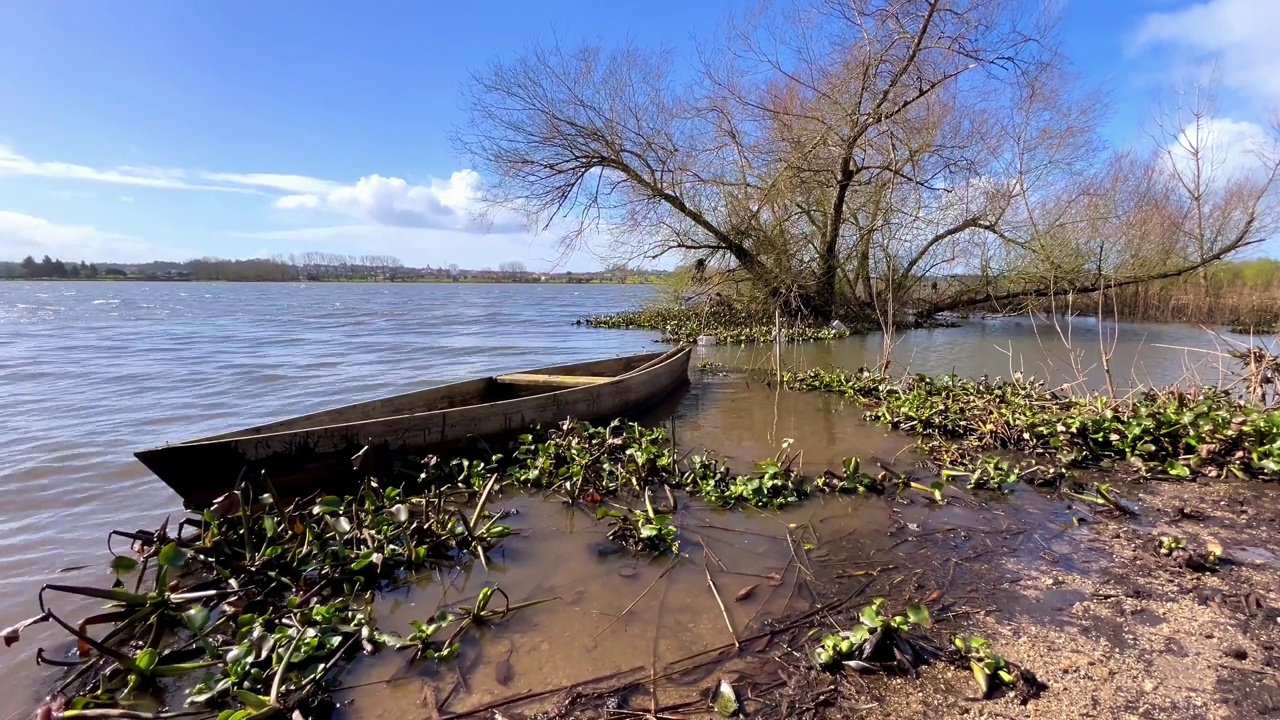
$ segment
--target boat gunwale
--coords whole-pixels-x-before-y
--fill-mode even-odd
[[[597,362],[604,362],[637,356],[656,355],[653,359],[638,367],[604,382],[581,386],[564,388],[522,397],[485,403],[477,403],[421,412],[376,417],[356,422],[336,423],[254,435],[212,436],[208,439],[199,438],[156,446],[134,453],[137,457],[172,449],[196,447],[247,440],[257,440],[345,427],[353,427],[375,422],[381,422],[426,416],[482,407],[498,408],[510,403],[518,403],[534,397],[540,398],[581,392],[609,386],[657,371],[693,351],[690,345],[681,345],[662,353],[638,353],[634,355],[603,359]],[[405,394],[435,390],[482,380],[492,380],[500,375],[490,375],[440,385]],[[371,400],[315,411],[319,413],[346,408],[354,408],[367,403],[376,402],[385,398]],[[543,367],[528,372],[545,371],[569,365],[588,364],[591,360],[584,363],[568,363],[564,365]],[[242,432],[253,428],[242,428]]]

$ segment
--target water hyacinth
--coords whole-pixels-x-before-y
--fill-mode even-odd
[[[661,331],[663,342],[684,343],[698,342],[700,338],[711,338],[717,344],[774,343],[778,327],[773,315],[756,315],[725,306],[659,306],[585,318],[581,322],[591,327],[613,329],[644,329]],[[789,342],[839,339],[850,336],[850,330],[842,324],[826,324],[797,321],[785,321],[782,326],[784,340]]]
[[[1123,399],[1063,396],[1046,388],[1043,382],[967,380],[953,375],[934,377],[918,375],[897,378],[863,369],[855,372],[840,370],[815,370],[784,375],[785,384],[793,390],[833,392],[865,405],[867,418],[923,437],[957,441],[969,450],[1012,450],[1052,457],[1063,467],[1128,467],[1138,474],[1173,478],[1233,476],[1269,480],[1280,479],[1280,409],[1260,407],[1213,388],[1149,390]],[[1008,478],[1006,470],[992,466],[986,476]]]

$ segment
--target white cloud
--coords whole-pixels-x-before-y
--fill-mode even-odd
[[[1167,150],[1170,160],[1185,173],[1191,170],[1192,151],[1198,149],[1201,154],[1203,170],[1230,177],[1261,171],[1265,166],[1258,154],[1273,147],[1273,141],[1267,130],[1256,123],[1225,118],[1208,118],[1198,123],[1189,123]]]
[[[303,195],[290,195],[277,199],[274,204],[278,209],[294,210],[309,209],[313,210],[319,208],[323,202],[321,198],[315,195],[307,194]]]
[[[233,238],[268,242],[274,248],[262,254],[270,255],[328,249],[341,253],[394,255],[410,266],[442,266],[455,263],[468,268],[496,267],[499,263],[510,260],[524,261],[530,268],[542,269],[552,267],[559,258],[555,238],[548,235],[533,236],[525,234],[479,234],[467,231],[364,224],[231,233]],[[578,271],[598,268],[598,264],[588,256],[573,257],[563,269]]]
[[[67,260],[141,262],[167,257],[184,257],[182,253],[175,253],[174,249],[161,247],[136,237],[103,231],[91,226],[57,224],[43,218],[20,213],[0,210],[0,258],[8,260],[32,255],[38,258],[45,254]]]
[[[109,169],[100,169],[74,163],[37,161],[18,154],[7,146],[0,145],[0,175],[16,175],[170,189],[252,193],[257,191],[242,187],[227,187],[204,184],[193,184],[186,179],[186,174],[183,170],[148,167],[125,166]]]
[[[320,194],[326,193],[338,187],[338,183],[306,176],[286,174],[264,173],[218,173],[206,172],[199,174],[201,178],[214,182],[268,188],[293,193]]]
[[[284,193],[273,201],[274,208],[287,211],[328,211],[382,226],[450,230],[469,233],[519,233],[524,225],[512,215],[487,208],[480,196],[478,174],[470,169],[453,172],[447,180],[431,179],[427,184],[413,184],[399,177],[387,177],[377,174],[368,175],[349,185],[325,179],[293,174],[208,172],[146,166],[122,166],[106,169],[71,163],[38,161],[19,154],[7,146],[0,145],[0,176],[11,175],[169,189],[273,195]],[[131,202],[124,196],[119,196],[120,202]]]
[[[131,196],[122,195],[118,197],[118,201],[124,203],[133,203],[135,200],[135,198]]]
[[[326,192],[290,195],[277,199],[275,207],[286,210],[326,209],[384,226],[412,228],[426,228],[484,233],[518,233],[524,228],[516,218],[502,213],[487,212],[480,197],[478,174],[471,170],[453,172],[448,180],[433,179],[427,185],[414,185],[401,178],[372,175],[362,178],[353,185],[334,187]]]
[[[1176,10],[1150,14],[1142,20],[1135,37],[1137,47],[1168,46],[1185,60],[1209,55],[1218,62],[1224,84],[1243,96],[1268,107],[1280,104],[1280,53],[1276,52],[1275,30],[1280,26],[1280,3],[1275,0],[1210,0]]]

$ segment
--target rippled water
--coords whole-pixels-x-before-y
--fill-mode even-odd
[[[114,528],[156,527],[166,513],[180,509],[179,500],[131,455],[148,446],[479,375],[653,350],[653,333],[594,330],[571,325],[582,313],[618,310],[640,303],[653,290],[644,286],[138,283],[48,283],[0,282],[0,490],[0,628],[37,612],[34,591],[60,568],[84,564],[103,565],[106,532]],[[0,655],[0,670],[19,662],[17,647]],[[74,575],[76,581],[101,581],[88,570]]]
[[[652,350],[655,332],[588,329],[571,324],[580,315],[640,305],[654,290],[644,286],[139,283],[1,283],[0,288],[0,490],[0,628],[37,613],[35,592],[43,581],[109,584],[104,548],[109,529],[153,528],[181,507],[178,499],[131,456],[145,447],[469,377]],[[697,387],[672,402],[680,438],[702,442],[743,462],[771,452],[783,436],[833,448],[837,455],[872,450],[889,454],[896,439],[862,428],[854,448],[846,421],[833,421],[830,408],[782,395],[773,402],[728,402],[738,390]],[[896,355],[910,370],[1002,374],[1014,366],[1041,373],[1050,357],[1056,372],[1070,374],[1069,354],[1051,327],[1016,319],[904,334]],[[1175,381],[1194,363],[1205,376],[1205,354],[1160,346],[1214,348],[1214,338],[1195,327],[1125,325],[1113,361],[1117,377]],[[788,363],[799,366],[872,364],[880,353],[881,339],[874,336],[788,349]],[[42,672],[31,661],[34,645],[25,642],[0,654],[0,676],[35,690]],[[1098,325],[1078,320],[1071,339],[1096,383]],[[767,362],[769,348],[713,348],[698,354],[724,362]],[[30,693],[0,698],[0,718],[29,708]]]

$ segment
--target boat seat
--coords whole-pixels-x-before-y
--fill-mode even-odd
[[[588,386],[614,380],[614,377],[592,376],[551,375],[532,373],[514,373],[494,377],[498,383],[526,385],[542,385],[572,387]]]

